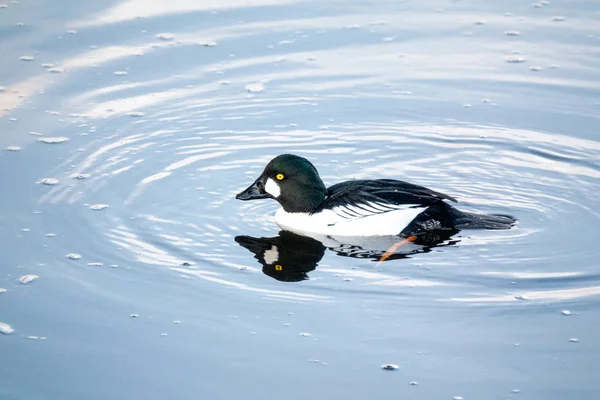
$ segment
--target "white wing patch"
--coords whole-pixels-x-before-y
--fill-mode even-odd
[[[374,236],[397,235],[418,215],[427,208],[413,205],[397,205],[377,203],[371,203],[359,206],[338,206],[331,210],[324,210],[316,214],[300,213],[289,213],[281,208],[276,212],[275,221],[281,228],[302,234],[307,233],[342,236]]]

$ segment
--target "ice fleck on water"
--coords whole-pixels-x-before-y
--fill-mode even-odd
[[[76,34],[77,33],[76,30],[68,30],[67,33],[70,34]]]
[[[528,298],[526,296],[522,295],[515,295],[515,299],[520,300],[528,300]]]
[[[54,66],[54,64],[50,63],[45,63],[41,65],[42,67],[47,69],[49,68],[53,68]]]
[[[70,253],[66,255],[66,257],[73,260],[77,260],[81,258],[81,255],[79,254],[74,253]]]
[[[555,16],[551,19],[556,22],[561,22],[566,20],[566,17],[562,16]]]
[[[398,365],[394,364],[383,364],[381,367],[381,369],[388,370],[396,370],[400,367]]]
[[[6,150],[11,151],[17,151],[21,150],[21,147],[19,146],[10,146],[6,148]]]
[[[95,205],[91,205],[90,208],[91,210],[95,210],[99,211],[105,209],[109,207],[109,205],[105,204],[93,204]]]
[[[100,262],[91,262],[86,264],[88,265],[86,266],[103,266],[104,264]]]
[[[72,175],[73,178],[82,180],[90,177],[90,174],[83,174],[80,173]]]
[[[180,324],[181,322],[182,321],[176,320],[172,322],[175,324]]]
[[[137,314],[133,313],[129,315],[131,316],[129,317],[133,318],[137,318],[140,316]]]
[[[509,36],[519,36],[522,34],[518,31],[514,30],[508,30],[504,32],[504,35]]]
[[[313,335],[310,333],[305,332],[301,332],[300,335],[300,336],[305,337],[309,337]]]
[[[529,67],[529,70],[532,71],[537,72],[542,70],[542,68],[538,66],[533,66]]]
[[[579,342],[579,339],[577,338],[569,338],[569,342],[575,343]]]
[[[409,381],[409,385],[413,386],[417,386],[418,384],[419,383],[415,381],[411,381],[410,383]]]
[[[49,144],[58,144],[63,143],[70,140],[66,137],[42,137],[38,139],[38,141]]]
[[[48,71],[50,73],[62,73],[66,71],[62,68],[59,68],[55,67],[53,68],[49,68]]]
[[[512,56],[507,56],[505,59],[506,62],[511,63],[521,63],[525,61],[525,58],[521,56],[517,56],[511,55]]]
[[[572,312],[568,310],[562,310],[561,313],[563,315],[568,316],[572,315]]]
[[[2,288],[0,288],[0,293],[6,292],[6,289]]]
[[[114,75],[119,76],[123,76],[128,74],[128,72],[126,71],[116,71],[115,70]]]
[[[53,178],[43,178],[40,182],[45,185],[54,185],[58,184],[59,181],[57,179]]]
[[[0,322],[0,333],[6,334],[6,335],[10,334],[15,331],[14,330],[11,326],[5,323]]]
[[[22,61],[33,61],[35,58],[32,56],[22,56],[18,58]]]
[[[166,333],[161,333],[161,336],[164,337],[168,336],[168,334]]]
[[[136,117],[140,117],[145,115],[145,113],[136,111],[132,111],[127,113],[128,116]]]
[[[53,237],[56,235],[53,233],[47,233],[46,236],[49,237]]]
[[[515,394],[520,392],[520,390],[518,389],[514,389],[513,388],[512,393],[516,393]]]
[[[4,86],[0,86],[0,92],[4,92],[5,91],[5,87]]]
[[[159,39],[167,41],[173,40],[175,37],[175,35],[170,33],[160,33],[156,35],[156,38]]]
[[[259,93],[263,91],[264,91],[265,87],[264,83],[260,82],[256,82],[258,83],[252,83],[245,86],[245,88],[248,92],[253,93]]]
[[[463,397],[461,396],[455,396],[454,395],[453,400],[463,400]]]
[[[27,275],[23,276],[18,279],[20,283],[25,284],[27,284],[39,278],[39,276],[35,275],[31,274],[33,275]]]

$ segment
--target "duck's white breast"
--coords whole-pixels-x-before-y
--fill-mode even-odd
[[[350,218],[330,210],[324,210],[315,214],[303,213],[290,213],[281,208],[275,213],[275,223],[283,229],[302,234],[307,233],[342,236],[373,236],[398,235],[418,215],[425,210],[421,207],[413,208],[410,204],[394,210]]]

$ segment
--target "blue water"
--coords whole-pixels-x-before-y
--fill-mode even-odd
[[[61,2],[20,0],[0,7],[0,289],[0,321],[15,331],[0,335],[0,399],[339,399],[596,399],[600,397],[600,271],[597,239],[600,220],[600,9],[596,1],[504,2],[464,1],[167,1]],[[249,185],[271,158],[288,151],[311,159],[327,185],[354,178],[392,178],[410,181],[456,197],[462,210],[515,215],[520,224],[511,231],[463,231],[434,247],[409,250],[383,263],[374,262],[378,254],[347,245],[337,249],[281,233],[271,218],[278,205],[272,201],[236,202],[234,195]],[[288,261],[280,271],[261,262],[262,247],[275,244]],[[39,277],[26,285],[17,280],[26,274]],[[244,239],[258,246],[257,254],[242,244]],[[56,144],[39,141],[63,137],[69,139]],[[399,365],[396,371],[381,370],[386,363]]]

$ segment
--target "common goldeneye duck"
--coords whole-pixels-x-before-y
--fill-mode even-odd
[[[482,229],[509,229],[517,222],[513,217],[501,215],[485,215],[460,211],[445,201],[457,202],[453,197],[413,184],[393,179],[357,180],[342,182],[326,188],[313,164],[305,158],[290,154],[282,154],[270,161],[255,182],[237,195],[235,199],[246,200],[272,198],[279,202],[282,207],[275,213],[275,222],[283,229],[302,234],[309,234],[343,236],[371,236],[398,235],[411,238],[424,232],[440,230]]]

